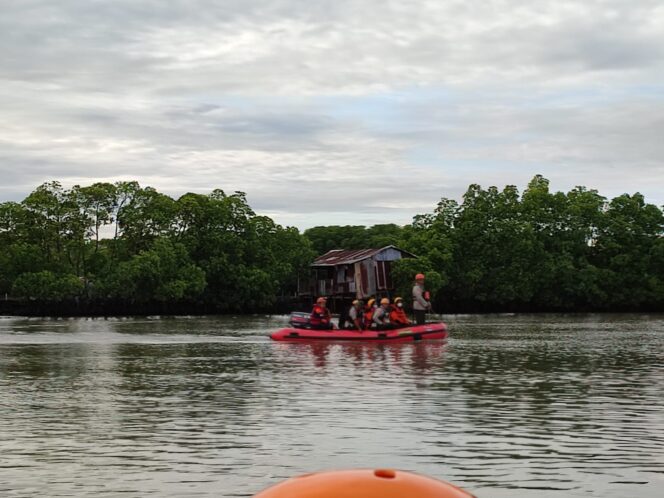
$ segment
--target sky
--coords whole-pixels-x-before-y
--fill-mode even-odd
[[[208,193],[215,188],[246,192],[253,209],[283,224],[304,227],[337,224],[409,223],[413,215],[432,211],[441,197],[460,199],[470,184],[524,187],[538,173],[550,179],[552,190],[567,190],[581,184],[608,197],[639,191],[653,204],[664,205],[664,3],[650,0],[496,0],[492,1],[294,0],[0,0],[0,201],[21,200],[40,183],[56,179],[66,186],[104,181],[136,180],[175,197],[188,192]]]

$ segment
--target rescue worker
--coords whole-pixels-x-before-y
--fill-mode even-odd
[[[390,319],[390,302],[388,298],[382,298],[380,302],[380,306],[375,310],[372,319],[372,321],[376,328],[379,330],[391,328]]]
[[[396,297],[390,313],[390,321],[393,325],[397,326],[407,326],[411,324],[411,322],[408,318],[403,307],[404,305],[402,297]]]
[[[316,302],[313,308],[312,312],[310,316],[310,324],[312,329],[320,329],[324,330],[333,328],[331,321],[331,314],[329,310],[326,306],[326,298],[323,297],[319,297]]]
[[[363,306],[362,301],[357,299],[352,302],[352,304],[348,312],[348,316],[343,324],[345,329],[362,331],[364,327]]]
[[[375,299],[371,297],[367,302],[365,309],[364,316],[364,329],[370,329],[373,322],[373,316],[374,312],[377,307],[375,304]]]
[[[431,304],[429,300],[429,293],[424,288],[425,275],[419,272],[415,277],[415,284],[412,291],[413,299],[413,308],[415,319],[417,325],[424,325],[426,318],[426,312],[431,310]]]

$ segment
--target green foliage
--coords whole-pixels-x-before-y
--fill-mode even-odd
[[[64,189],[58,182],[48,182],[36,188],[23,202],[0,202],[0,293],[20,298],[57,302],[74,298],[142,303],[192,302],[217,311],[247,312],[268,309],[278,297],[295,294],[298,276],[307,275],[312,258],[333,249],[378,248],[394,244],[419,256],[417,260],[401,260],[392,266],[397,292],[409,302],[415,273],[426,273],[426,288],[433,293],[435,311],[519,310],[646,309],[664,310],[664,213],[656,206],[647,204],[641,194],[625,194],[608,201],[597,192],[579,186],[567,192],[551,192],[549,181],[538,174],[521,194],[515,186],[481,188],[471,184],[460,202],[443,197],[432,212],[415,216],[411,225],[340,226],[314,227],[301,234],[297,229],[280,227],[267,217],[254,214],[243,192],[226,193],[218,189],[207,195],[188,193],[176,199],[134,182],[101,183]]]
[[[206,284],[204,271],[191,261],[184,246],[165,239],[159,239],[154,242],[153,247],[148,250],[142,251],[127,261],[121,263],[106,278],[101,280],[99,291],[104,293],[107,297],[127,299],[132,301],[145,302],[153,300],[165,302],[199,298],[204,289]]]
[[[446,276],[434,270],[433,266],[429,259],[425,257],[415,259],[403,259],[395,262],[392,266],[392,276],[396,291],[395,297],[398,296],[402,297],[407,303],[411,301],[415,275],[421,273],[425,273],[425,288],[433,295],[437,295],[446,282]]]
[[[434,213],[416,216],[412,225],[403,230],[402,247],[426,258],[446,279],[436,303],[438,307],[471,310],[497,310],[662,309],[664,281],[661,247],[664,234],[664,214],[657,206],[646,204],[641,194],[619,196],[609,203],[595,191],[578,186],[567,193],[549,191],[549,180],[537,175],[520,197],[516,187],[508,186],[501,191],[494,187],[484,189],[478,185],[470,185],[461,205],[444,198]]]
[[[26,236],[25,231],[26,221],[28,213],[23,205],[13,202],[0,203],[0,244],[8,244],[20,240]]]
[[[39,246],[23,242],[16,242],[4,245],[0,245],[0,293],[10,293],[15,280],[20,274],[44,270],[47,266],[43,254]]]
[[[352,249],[381,248],[390,245],[397,245],[401,236],[402,228],[394,224],[379,224],[368,228],[361,226],[321,226],[315,227],[305,230],[304,235],[311,243],[314,250],[317,254],[322,254],[332,249]]]
[[[172,234],[177,210],[176,202],[168,196],[160,193],[149,187],[132,192],[131,200],[123,205],[117,212],[117,223],[124,242],[130,252],[134,253],[149,247],[152,242],[160,237],[167,237]]]
[[[57,275],[50,271],[46,270],[39,272],[21,273],[14,282],[12,291],[14,295],[30,299],[44,301],[61,301],[78,296],[82,292],[84,285],[82,281],[74,275],[69,274],[61,275]]]
[[[81,188],[77,186],[73,188],[73,193],[77,198],[77,205],[80,207],[83,214],[90,221],[87,225],[88,233],[95,241],[95,251],[99,250],[100,231],[101,227],[114,222],[115,211],[118,206],[118,190],[116,186],[108,183],[96,183],[88,187]]]
[[[274,303],[278,295],[290,295],[296,291],[298,275],[306,271],[315,254],[310,243],[294,228],[282,228],[270,219],[253,213],[243,192],[228,194],[218,189],[207,195],[188,193],[175,200],[149,187],[142,188],[137,182],[99,183],[65,189],[57,182],[48,182],[38,187],[21,203],[0,203],[0,291],[17,297],[55,301],[80,296],[86,299],[147,303],[193,302],[217,310],[249,311],[265,309]]]

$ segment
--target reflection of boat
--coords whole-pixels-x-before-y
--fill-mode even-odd
[[[415,326],[410,326],[398,329],[357,331],[353,330],[319,330],[297,327],[289,327],[278,330],[270,335],[271,339],[278,341],[300,342],[323,341],[356,341],[379,342],[406,342],[435,339],[445,339],[448,335],[446,324],[439,322]]]

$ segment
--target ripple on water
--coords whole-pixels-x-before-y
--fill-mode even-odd
[[[281,478],[318,469],[363,466],[399,467],[448,479],[472,490],[480,497],[505,497],[622,496],[660,497],[664,481],[664,320],[656,316],[619,315],[561,316],[452,316],[450,341],[409,345],[310,344],[271,344],[264,335],[285,322],[285,317],[191,317],[136,319],[50,320],[0,319],[0,383],[3,423],[0,427],[0,493],[4,496],[248,496]]]

